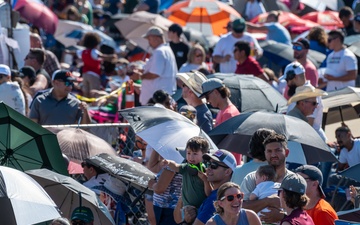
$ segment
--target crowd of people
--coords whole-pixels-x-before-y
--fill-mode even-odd
[[[321,26],[310,28],[308,36],[292,41],[292,33],[278,21],[282,11],[270,11],[264,24],[256,24],[249,21],[266,10],[261,0],[247,0],[243,18],[236,18],[227,24],[228,32],[221,35],[218,42],[210,48],[183,39],[183,27],[176,23],[170,26],[166,34],[162,28],[156,26],[150,27],[142,36],[152,49],[151,53],[142,52],[147,59],[135,60],[130,56],[140,49],[132,48],[123,53],[103,44],[97,32],[87,32],[78,44],[84,47],[78,50],[66,49],[51,51],[59,45],[49,47],[39,30],[33,29],[29,36],[31,47],[24,60],[24,67],[16,69],[0,63],[0,99],[12,108],[40,125],[86,124],[113,121],[115,117],[100,120],[94,116],[94,109],[114,114],[119,110],[129,107],[148,106],[159,107],[177,111],[191,120],[207,133],[224,122],[243,113],[231,100],[231,92],[221,79],[208,76],[216,72],[238,76],[251,75],[266,82],[286,98],[288,102],[287,115],[298,118],[312,126],[326,144],[335,150],[339,160],[335,173],[328,161],[313,165],[301,165],[285,162],[290,150],[285,136],[265,127],[258,130],[252,135],[247,156],[221,149],[210,153],[210,146],[205,138],[198,136],[189,139],[185,148],[184,162],[180,164],[164,158],[144,140],[137,136],[134,151],[140,149],[140,156],[134,156],[133,160],[140,163],[156,174],[156,179],[148,181],[148,186],[154,193],[145,195],[146,214],[149,224],[210,224],[271,224],[278,223],[283,225],[302,224],[334,224],[338,217],[324,190],[330,186],[339,184],[349,189],[353,205],[358,208],[360,196],[357,188],[360,182],[342,176],[337,173],[360,162],[360,151],[359,140],[353,136],[349,127],[343,124],[335,131],[336,140],[329,140],[323,129],[323,110],[322,97],[348,86],[355,87],[358,74],[358,60],[356,55],[344,45],[345,37],[360,34],[360,15],[353,14],[359,7],[355,0],[353,8],[346,6],[339,10],[339,17],[343,23],[343,29],[327,30]],[[142,11],[159,14],[159,0],[126,1],[96,0],[49,1],[49,6],[60,18],[84,23],[104,32],[109,32],[105,21],[115,14]],[[126,184],[104,172],[86,160],[81,164],[86,180],[83,184],[94,191],[106,206],[117,224],[125,224],[130,200],[123,196],[127,189]],[[247,30],[266,32],[266,40],[272,40],[290,46],[293,50],[293,60],[280,71],[274,71],[261,65],[260,60],[264,52],[255,36]],[[91,209],[81,206],[72,213],[71,224],[94,224],[94,216]],[[318,68],[308,57],[309,49],[327,55],[325,59]],[[300,14],[304,5],[298,1],[282,1],[292,13]],[[70,224],[66,218],[60,218],[53,221],[53,225]],[[71,66],[63,61],[65,54],[73,59]]]

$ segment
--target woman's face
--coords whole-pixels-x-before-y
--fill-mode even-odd
[[[194,54],[194,58],[193,63],[196,64],[201,64],[203,62],[203,58],[204,56],[202,52],[203,51],[196,49],[198,50],[195,50]]]
[[[224,213],[230,213],[237,214],[239,213],[242,206],[243,196],[243,195],[240,190],[234,187],[233,187],[231,188],[230,188],[225,191],[224,196],[225,198],[222,200],[218,200],[219,206],[220,206],[224,209]],[[241,194],[242,197],[238,198],[238,194]]]

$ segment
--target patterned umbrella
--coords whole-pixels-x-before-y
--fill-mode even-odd
[[[241,17],[239,13],[234,9],[228,5],[220,1],[214,0],[186,0],[177,3],[173,5],[166,11],[166,15],[168,15],[168,19],[183,26],[189,27],[201,31],[204,35],[208,36],[215,35],[219,35],[223,34],[227,32],[225,27],[230,20]]]

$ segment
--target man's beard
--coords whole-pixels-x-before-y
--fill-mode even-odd
[[[288,86],[289,88],[287,93],[289,97],[291,97],[295,94],[297,86],[293,84]]]

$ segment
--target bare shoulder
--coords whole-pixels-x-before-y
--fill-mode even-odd
[[[246,213],[247,219],[248,217],[249,224],[256,225],[261,225],[261,223],[260,219],[256,213],[252,210],[246,209],[244,209]]]
[[[213,218],[210,218],[206,223],[206,225],[216,225],[216,223]]]

